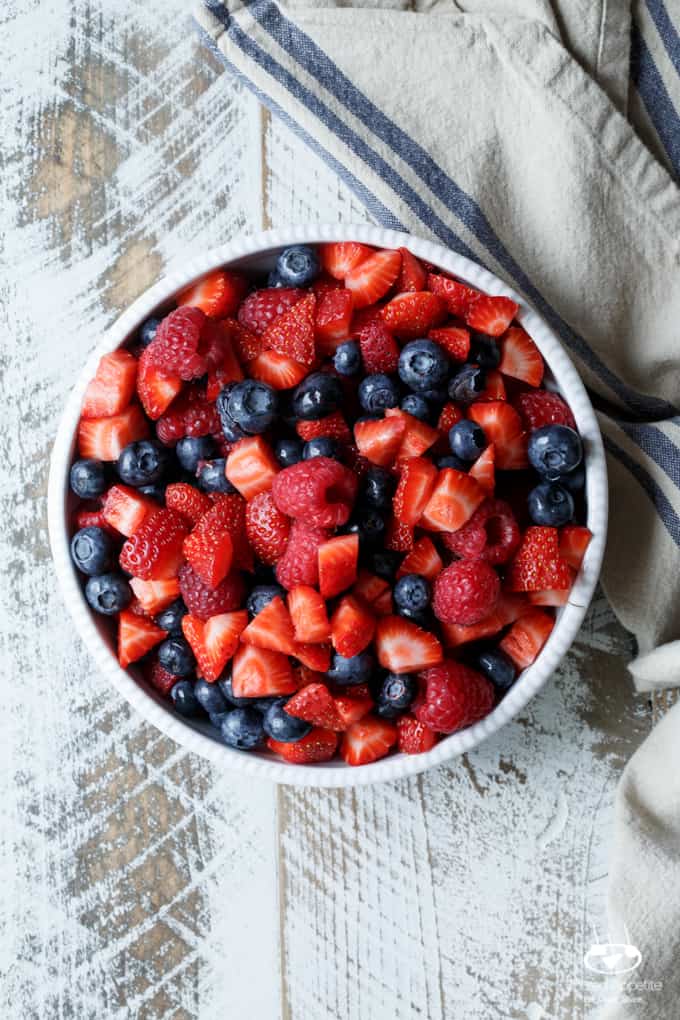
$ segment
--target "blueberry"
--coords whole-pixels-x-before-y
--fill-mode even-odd
[[[398,568],[403,557],[398,553],[390,550],[382,550],[372,554],[370,561],[370,569],[378,576],[390,582],[394,580]]]
[[[411,389],[419,394],[424,394],[428,391],[436,390],[444,384],[447,378],[449,370],[449,360],[445,352],[433,341],[425,339],[419,339],[407,343],[403,348],[400,355],[398,369],[401,380]]]
[[[285,591],[279,584],[273,584],[269,585],[260,585],[253,587],[246,601],[246,607],[251,617],[255,617],[260,612],[277,596],[285,597]]]
[[[138,331],[138,341],[143,347],[147,347],[155,338],[157,329],[163,319],[155,317],[150,317],[142,324]]]
[[[374,657],[368,652],[364,651],[350,658],[344,657],[337,653],[333,653],[332,666],[326,675],[336,684],[344,686],[356,685],[368,682],[375,667]]]
[[[228,714],[221,725],[221,735],[224,742],[228,745],[237,749],[249,751],[264,743],[265,736],[261,714],[252,708],[236,708]]]
[[[105,615],[114,615],[127,607],[133,596],[127,581],[122,575],[114,573],[108,573],[92,577],[88,581],[85,588],[85,596],[88,603],[94,610]]]
[[[491,645],[481,649],[478,653],[476,659],[476,664],[480,671],[498,688],[505,689],[510,687],[516,678],[516,668],[511,659],[498,647]]]
[[[238,707],[247,707],[252,705],[252,698],[237,697],[233,694],[232,679],[231,673],[217,681],[217,686],[228,703],[233,706]]]
[[[280,696],[270,696],[268,697],[252,699],[250,701],[250,706],[256,709],[256,710],[264,715],[274,703],[284,701]]]
[[[527,451],[530,463],[547,481],[554,481],[577,468],[581,463],[583,456],[583,449],[580,437],[574,429],[564,425],[547,425],[535,430],[530,434]]]
[[[125,484],[136,487],[144,485],[154,484],[160,480],[168,465],[170,454],[168,449],[158,442],[153,440],[141,440],[129,444],[122,450],[117,462],[117,471],[120,478]]]
[[[286,743],[294,743],[306,736],[312,729],[312,724],[288,714],[285,710],[283,701],[278,699],[268,707],[263,716],[263,727],[266,734],[274,740]]]
[[[391,472],[382,467],[371,465],[366,471],[361,482],[361,501],[371,507],[378,509],[386,509],[390,506],[395,487],[395,479]]]
[[[161,484],[155,484],[151,485],[147,485],[139,486],[137,491],[141,494],[149,496],[152,499],[159,503],[163,503],[165,496],[165,486]]]
[[[483,369],[475,365],[465,364],[451,379],[448,386],[448,395],[454,402],[465,403],[474,402],[486,386],[486,376]]]
[[[231,394],[238,384],[232,381],[222,388],[216,399],[215,404],[223,434],[227,442],[235,442],[245,437],[246,433],[243,430],[235,421],[231,415],[229,407],[229,399]]]
[[[194,685],[194,694],[200,705],[207,714],[211,715],[226,712],[229,707],[228,703],[217,684],[209,683],[202,679],[198,679]]]
[[[82,573],[92,576],[105,573],[112,566],[113,556],[113,545],[111,537],[101,528],[94,526],[80,529],[73,537],[71,541],[71,555],[76,566]]]
[[[407,574],[399,579],[394,587],[393,593],[394,603],[400,615],[409,616],[422,613],[430,603],[431,593],[430,585],[426,578],[418,574]]]
[[[300,439],[282,439],[277,442],[274,450],[275,456],[279,464],[285,468],[297,463],[302,459],[304,443]]]
[[[584,466],[582,464],[575,469],[567,474],[560,476],[559,483],[573,493],[578,492],[584,488],[586,479]]]
[[[475,461],[483,451],[487,444],[485,435],[483,430],[477,422],[467,419],[463,419],[451,427],[448,434],[449,443],[453,454],[462,461],[469,462]]]
[[[228,706],[227,710],[218,712],[209,713],[210,724],[217,730],[221,730],[222,724],[231,710],[231,706]]]
[[[307,245],[296,245],[285,249],[278,257],[276,265],[276,271],[280,279],[289,287],[302,287],[308,285],[320,274],[320,262],[316,251]]]
[[[330,437],[319,437],[308,441],[303,448],[303,460],[309,460],[320,456],[334,459],[338,459],[339,455],[339,449],[337,441]]]
[[[418,691],[418,682],[416,676],[409,674],[393,674],[389,673],[383,680],[378,691],[377,697],[376,714],[384,719],[393,719],[404,713],[412,703]]]
[[[499,365],[501,356],[499,345],[493,338],[479,334],[474,334],[471,339],[470,351],[468,357],[469,361],[474,363],[487,370],[493,370]]]
[[[311,374],[297,386],[293,393],[292,402],[292,410],[295,417],[301,420],[315,420],[326,416],[334,412],[342,401],[343,395],[342,385],[336,377],[320,372],[316,372]]]
[[[267,281],[267,288],[281,288],[286,286],[286,284],[279,274],[275,268],[268,274]]]
[[[399,387],[393,379],[382,373],[367,375],[361,382],[358,389],[358,398],[363,409],[370,413],[378,413],[390,408],[396,407],[399,403]]]
[[[192,674],[196,664],[194,655],[188,643],[183,637],[171,636],[161,643],[158,648],[158,659],[161,666],[168,672],[179,677],[185,677]]]
[[[198,485],[201,490],[207,493],[217,492],[224,493],[232,493],[237,492],[235,488],[227,478],[225,473],[226,467],[226,458],[218,458],[211,461],[205,462],[198,471],[197,480]]]
[[[454,455],[450,454],[437,459],[436,465],[440,470],[446,468],[453,468],[460,471],[467,471],[470,465]]]
[[[165,630],[168,634],[181,636],[182,632],[181,621],[188,611],[186,606],[180,597],[160,613],[156,618],[156,622],[161,629]]]
[[[190,681],[180,680],[170,689],[170,695],[176,710],[179,714],[189,717],[199,714],[200,706],[198,701],[194,693],[194,686]]]
[[[419,420],[426,421],[430,419],[431,413],[429,405],[427,401],[422,395],[411,393],[404,397],[401,402],[401,409]]]
[[[246,379],[235,384],[229,391],[226,402],[226,410],[231,420],[245,433],[249,435],[261,434],[273,424],[278,414],[278,399],[276,391],[266,383],[251,379]]]
[[[92,459],[82,459],[73,463],[70,472],[70,485],[73,492],[82,499],[94,499],[100,496],[105,492],[107,487],[106,468],[102,462]]]
[[[361,367],[362,362],[359,344],[355,341],[350,340],[339,344],[335,351],[333,359],[334,366],[337,372],[343,376],[352,376],[357,374]]]
[[[528,498],[528,512],[534,524],[549,527],[560,527],[572,520],[574,513],[574,500],[570,492],[561,484],[545,482],[539,485],[530,492]]]
[[[383,542],[385,530],[385,520],[374,508],[360,508],[353,516],[352,520],[345,528],[345,533],[357,533],[363,546],[375,546]]]
[[[175,449],[177,458],[182,468],[195,477],[200,461],[211,460],[216,452],[216,445],[211,436],[202,437],[184,437],[177,442]]]

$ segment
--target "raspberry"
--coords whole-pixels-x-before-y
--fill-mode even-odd
[[[413,713],[419,722],[439,733],[450,733],[477,722],[490,712],[494,701],[493,686],[486,678],[472,669],[454,661],[446,660],[421,673],[420,677],[425,686],[413,704]]]
[[[193,386],[185,389],[173,402],[165,414],[160,417],[156,423],[156,430],[159,440],[166,445],[172,445],[182,438],[188,436],[196,438],[220,432],[219,418],[214,404],[208,402],[203,387]]]
[[[230,349],[230,342],[229,333],[222,322],[207,318],[201,331],[199,346],[198,352],[204,360],[207,372],[213,372],[222,367],[227,353]]]
[[[288,540],[290,529],[290,520],[276,507],[270,492],[261,492],[247,505],[245,518],[247,538],[254,552],[263,563],[273,565],[283,556]]]
[[[202,330],[206,321],[206,316],[200,309],[193,307],[182,307],[173,311],[163,319],[157,329],[155,337],[148,347],[147,357],[151,363],[169,374],[177,376],[186,381],[202,376],[207,370],[206,358],[199,352]]]
[[[264,333],[268,326],[278,317],[294,305],[305,296],[305,292],[301,290],[292,288],[271,288],[256,291],[252,293],[243,301],[238,312],[238,320],[241,325],[258,336]]]
[[[442,571],[435,581],[432,604],[435,615],[442,622],[468,626],[478,623],[492,613],[497,603],[500,592],[500,579],[492,568],[481,559],[475,560],[461,560],[453,563]]]
[[[545,390],[531,390],[531,391],[519,394],[514,403],[515,408],[518,412],[524,426],[528,430],[533,430],[548,424],[562,424],[575,429],[576,425],[572,412],[563,399],[556,393]]]
[[[394,337],[384,322],[380,319],[374,319],[368,321],[359,331],[359,342],[365,373],[392,373],[397,370],[399,359],[399,348]]]
[[[325,529],[318,527],[313,527],[301,522],[296,521],[292,525],[286,549],[276,568],[277,579],[282,586],[289,590],[297,585],[303,584],[314,586],[318,583],[318,548],[328,539],[329,535]]]
[[[179,570],[180,591],[190,614],[204,621],[213,616],[238,609],[242,605],[245,594],[245,585],[241,574],[237,571],[233,571],[214,589],[209,588],[189,564],[185,563]]]
[[[239,494],[232,494],[215,494],[214,499],[214,506],[200,522],[200,527],[213,527],[228,531],[232,539],[233,553],[232,567],[238,569],[253,570],[253,559],[246,533],[246,502]]]
[[[144,580],[159,580],[175,577],[182,559],[182,546],[189,529],[184,518],[173,510],[159,509],[148,515],[140,526],[125,542],[121,551],[119,561],[122,568],[129,573]]]
[[[480,559],[494,565],[507,563],[511,559],[519,545],[521,538],[519,527],[509,504],[501,500],[487,499],[477,510],[466,524],[456,532],[443,534],[444,545],[463,559]]]
[[[275,503],[281,512],[312,526],[331,528],[345,524],[350,516],[351,508],[357,493],[358,479],[350,470],[335,460],[325,457],[317,457],[310,460],[299,462],[279,472],[274,479],[271,492]]]
[[[193,486],[182,482],[168,485],[165,494],[166,507],[175,511],[185,518],[190,525],[194,526],[206,512],[211,509],[212,503],[209,497]]]
[[[157,660],[155,660],[148,675],[148,680],[150,684],[164,696],[168,695],[171,689],[177,681],[178,677],[166,671]]]

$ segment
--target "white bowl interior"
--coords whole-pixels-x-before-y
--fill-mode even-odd
[[[582,383],[570,359],[549,327],[516,293],[482,267],[438,245],[408,235],[366,226],[336,226],[295,228],[257,234],[212,251],[173,272],[143,294],[108,331],[87,362],[71,394],[61,420],[51,459],[48,501],[49,530],[54,560],[63,595],[79,632],[101,670],[140,713],[177,742],[218,764],[288,784],[322,786],[353,786],[417,773],[471,749],[514,717],[551,675],[577,634],[599,577],[606,537],[607,515],[607,479],[603,446],[595,415]],[[493,712],[479,723],[442,739],[431,751],[415,756],[396,754],[372,764],[353,769],[341,761],[305,766],[288,764],[268,752],[240,752],[223,745],[210,724],[181,718],[142,677],[137,669],[123,670],[117,663],[113,622],[92,612],[85,601],[80,578],[69,555],[70,516],[77,499],[70,493],[68,480],[83,393],[102,355],[125,343],[152,312],[171,308],[173,295],[215,267],[228,266],[259,274],[270,271],[281,249],[292,243],[315,243],[331,240],[356,240],[384,248],[408,247],[413,253],[484,292],[510,296],[520,304],[518,319],[537,344],[549,369],[547,384],[563,394],[574,414],[584,444],[586,468],[587,524],[594,535],[566,606],[558,610],[555,628],[535,663],[525,670]]]

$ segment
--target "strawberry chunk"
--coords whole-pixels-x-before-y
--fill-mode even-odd
[[[385,533],[385,547],[390,550],[397,552],[408,552],[413,548],[414,542],[414,527],[408,523],[400,521],[393,515],[389,519]]]
[[[285,704],[285,713],[310,723],[315,726],[337,731],[343,728],[343,724],[334,700],[326,685],[322,683],[311,683],[302,688]]]
[[[130,581],[130,585],[143,610],[150,616],[154,616],[161,612],[180,596],[179,580],[175,578],[156,581],[148,581],[132,577]]]
[[[319,437],[327,437],[334,438],[343,443],[351,441],[352,434],[343,415],[340,411],[336,411],[323,418],[309,421],[299,420],[296,424],[296,433],[306,442]]]
[[[291,694],[297,689],[291,665],[287,656],[280,652],[247,644],[241,644],[234,655],[232,671],[232,689],[235,697],[264,697]]]
[[[239,324],[232,319],[211,323],[211,338],[209,348],[206,354],[206,360],[208,364],[208,382],[206,390],[206,396],[209,401],[214,401],[227,383],[244,379],[242,368],[237,356],[234,343],[234,335],[242,330]]]
[[[185,637],[191,647],[204,679],[211,683],[219,679],[228,661],[232,658],[239,644],[239,637],[247,624],[248,616],[247,611],[240,610],[212,616],[206,622],[190,615],[185,615],[182,619],[182,629]]]
[[[241,304],[238,311],[238,322],[250,333],[257,337],[261,337],[273,321],[305,297],[305,291],[295,288],[267,288],[255,291],[248,295]],[[250,360],[249,357],[241,360]]]
[[[279,466],[270,447],[260,435],[241,439],[232,449],[227,459],[226,475],[229,480],[246,500],[251,500],[260,493],[270,490],[273,482],[279,471]]]
[[[166,507],[177,512],[193,527],[214,505],[208,496],[192,485],[182,482],[168,484],[165,493],[165,499]]]
[[[402,257],[402,261],[401,270],[395,286],[395,288],[398,294],[421,291],[426,290],[427,280],[427,271],[418,258],[414,255],[405,247],[399,247],[399,251]]]
[[[393,464],[399,451],[406,427],[404,419],[398,417],[388,417],[381,420],[369,420],[356,423],[354,427],[354,439],[360,454],[373,463],[382,466],[388,467]]]
[[[118,658],[120,665],[124,668],[143,657],[150,650],[167,636],[166,632],[144,616],[140,616],[129,610],[122,610],[118,617]]]
[[[483,390],[476,395],[476,402],[499,401],[505,401],[507,396],[505,386],[502,375],[498,371],[490,369],[486,371],[486,384]]]
[[[493,495],[495,490],[495,447],[492,442],[483,452],[473,464],[469,470],[468,474],[475,479],[487,495]]]
[[[303,667],[307,668],[311,672],[323,674],[329,670],[331,660],[329,644],[318,644],[296,643],[294,654]]]
[[[455,316],[464,317],[472,303],[477,299],[479,292],[451,278],[431,273],[428,276],[428,289],[433,293],[443,298],[450,313]]]
[[[506,586],[509,591],[541,591],[553,589],[563,590],[571,588],[573,576],[570,565],[561,557],[559,550],[559,534],[556,528],[533,526],[526,530],[514,559],[510,565],[506,578]]]
[[[99,362],[95,376],[89,383],[84,396],[81,413],[82,418],[89,419],[105,418],[120,414],[129,404],[134,393],[137,374],[137,361],[128,350],[118,349],[102,357]]]
[[[532,431],[545,425],[552,424],[563,424],[576,430],[576,423],[570,408],[559,394],[546,390],[536,390],[518,394],[514,404],[527,431]]]
[[[553,628],[555,622],[554,617],[540,609],[532,609],[515,622],[508,633],[502,640],[499,647],[508,655],[519,669],[524,669],[533,663],[544,646]]]
[[[388,616],[379,620],[376,628],[375,641],[376,651],[380,665],[391,672],[399,674],[419,671],[439,662],[443,659],[442,647],[435,635],[419,627],[414,623],[400,616]]]
[[[327,291],[318,301],[315,324],[317,347],[320,353],[328,355],[333,353],[336,347],[351,336],[350,329],[354,304],[352,293],[344,289]]]
[[[468,306],[464,315],[466,323],[474,330],[495,337],[501,336],[509,327],[518,310],[519,306],[512,300],[503,296],[496,297],[479,293]]]
[[[575,525],[567,525],[560,529],[559,538],[559,555],[564,560],[575,570],[579,569],[588,546],[592,538],[592,534],[587,527]]]
[[[371,716],[367,716],[361,720],[352,724],[344,734],[340,746],[340,755],[348,765],[355,766],[368,764],[384,757],[397,742],[397,729],[393,724]]]
[[[176,577],[183,558],[183,543],[188,531],[186,523],[180,515],[171,510],[157,509],[146,517],[141,525],[125,542],[120,553],[120,566],[129,573],[144,580],[161,580]]]
[[[443,436],[446,442],[446,449],[450,450],[448,443],[448,433],[451,427],[463,418],[463,414],[457,405],[449,402],[444,405],[440,413],[437,425],[437,429]]]
[[[326,273],[335,279],[342,280],[356,267],[374,253],[375,249],[357,242],[333,242],[320,245],[318,251],[321,264]]]
[[[229,339],[237,360],[241,365],[245,365],[259,356],[265,349],[261,336],[253,332],[239,321],[230,318],[221,321],[221,325]],[[296,296],[296,300],[299,299],[299,291],[292,291]]]
[[[276,507],[271,492],[261,492],[248,503],[245,514],[246,533],[250,545],[259,559],[265,564],[274,565],[284,554],[288,541],[291,523],[289,518]]]
[[[208,316],[218,319],[234,315],[247,289],[248,284],[246,278],[240,274],[222,270],[216,270],[203,278],[180,293],[177,298],[177,306],[191,306],[199,308]]]
[[[544,371],[544,363],[540,352],[531,338],[521,327],[510,327],[500,340],[501,358],[498,368],[501,373],[520,380],[534,387],[538,387],[542,382]]]
[[[335,732],[321,728],[313,728],[305,737],[294,743],[279,742],[269,737],[267,743],[268,748],[288,762],[296,764],[307,764],[323,762],[330,760],[334,757],[337,747],[338,738]]]
[[[357,534],[335,536],[320,546],[318,550],[319,574],[319,586],[321,594],[325,599],[329,599],[350,587],[356,581],[359,552],[359,538]]]
[[[307,374],[307,366],[289,357],[268,349],[254,358],[247,367],[251,377],[269,385],[274,389],[281,390],[292,388],[302,381]]]
[[[412,549],[403,560],[397,572],[397,578],[410,574],[419,574],[430,580],[434,580],[443,568],[442,560],[433,543],[429,537],[425,536],[416,541]]]
[[[290,531],[289,540],[284,554],[277,564],[276,571],[277,580],[285,588],[289,590],[300,584],[315,586],[318,582],[318,549],[330,536],[325,528],[307,525],[301,521],[294,521]]]
[[[344,657],[349,658],[360,653],[371,643],[375,629],[376,621],[368,608],[352,595],[346,595],[340,601],[331,619],[332,643],[335,651]]]
[[[109,461],[117,460],[124,447],[133,442],[147,437],[149,430],[148,422],[140,406],[133,403],[123,411],[115,415],[96,419],[81,419],[78,428],[78,448],[81,457]]]
[[[287,603],[294,629],[295,641],[303,643],[316,643],[328,641],[331,635],[331,630],[324,598],[313,587],[306,585],[297,585],[288,592]]]
[[[280,596],[276,596],[256,615],[243,632],[241,639],[243,643],[284,653],[285,655],[293,654],[295,650],[295,638],[293,625],[287,608]]]
[[[495,450],[495,467],[500,470],[514,470],[526,468],[528,464],[526,451],[527,439],[520,417],[508,403],[501,401],[473,403],[468,410],[468,417],[477,422],[483,429],[488,443],[493,443]]]
[[[152,513],[158,509],[158,505],[149,497],[144,496],[135,489],[119,484],[111,487],[105,495],[102,510],[103,519],[119,533],[128,537],[140,528],[145,519]]]
[[[356,688],[352,688],[352,694],[338,695],[334,698],[335,709],[340,721],[337,729],[342,731],[347,729],[354,723],[365,717],[375,705],[369,693],[358,693]]]
[[[396,281],[401,268],[401,255],[399,251],[382,250],[373,253],[349,271],[345,277],[345,287],[352,292],[355,308],[362,308],[373,304],[385,295]]]
[[[399,294],[384,307],[382,314],[384,321],[393,334],[401,340],[411,340],[427,334],[430,329],[445,320],[447,311],[444,299],[428,291]]]
[[[434,731],[411,715],[404,715],[396,723],[398,737],[397,746],[399,751],[406,754],[418,754],[432,749],[438,740]]]
[[[357,581],[352,590],[352,594],[360,598],[369,607],[387,591],[390,589],[389,583],[384,579],[365,570],[361,570],[358,575]]]
[[[444,349],[454,361],[463,363],[467,360],[470,349],[470,332],[466,328],[449,326],[429,330],[428,337]]]
[[[466,523],[485,498],[486,494],[477,481],[470,475],[452,468],[445,468],[439,472],[430,498],[420,518],[420,526],[428,530],[448,532],[455,531]]]
[[[315,360],[315,325],[316,299],[313,293],[307,293],[304,297],[275,319],[267,328],[262,338],[265,347],[305,365],[309,365]]]
[[[210,589],[215,589],[227,575],[231,569],[233,557],[233,546],[231,536],[227,530],[216,527],[193,530],[185,539],[183,545],[184,556],[193,569]]]
[[[382,318],[366,317],[360,326],[356,326],[357,316],[352,326],[358,331],[360,349],[364,368],[367,373],[383,373],[390,374],[397,370],[400,352],[398,344]],[[371,309],[366,311],[375,311]]]
[[[388,408],[385,412],[385,418],[397,417],[402,419],[405,424],[405,432],[397,456],[398,460],[413,457],[419,457],[434,445],[439,438],[439,431],[408,413],[398,408]]]
[[[431,497],[438,474],[436,466],[429,460],[419,457],[411,457],[401,462],[401,469],[399,482],[393,498],[393,512],[396,519],[400,522],[412,527],[419,521]]]
[[[529,604],[537,606],[559,607],[567,604],[569,599],[570,589],[562,590],[550,590],[528,593],[528,600]]]
[[[253,560],[252,551],[247,539],[246,516],[246,504],[242,497],[235,493],[213,495],[213,506],[199,520],[197,529],[219,529],[228,531],[232,539],[233,553],[233,567],[238,569],[253,570]]]
[[[178,377],[165,372],[152,363],[149,357],[147,348],[142,353],[139,359],[136,386],[138,395],[147,416],[155,421],[165,412],[182,388],[182,380]]]

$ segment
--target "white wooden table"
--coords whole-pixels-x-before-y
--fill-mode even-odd
[[[281,789],[215,770],[142,723],[100,678],[74,634],[50,569],[45,508],[47,461],[58,417],[72,379],[105,326],[170,265],[245,230],[298,221],[365,221],[366,211],[308,150],[226,77],[191,33],[184,0],[4,0],[0,52],[4,80],[2,108],[2,424],[0,465],[2,596],[0,623],[3,677],[0,795],[0,1015],[9,1020],[162,1020],[356,1020],[582,1018],[594,1016],[602,986],[585,978],[582,956],[605,922],[603,897],[612,796],[622,766],[652,724],[650,705],[633,697],[623,666],[631,645],[600,597],[562,670],[516,722],[473,753],[421,778],[347,793]]]

